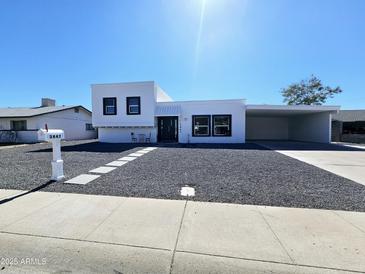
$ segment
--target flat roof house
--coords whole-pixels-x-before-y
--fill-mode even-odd
[[[92,85],[92,105],[93,115],[92,122],[94,127],[98,128],[100,141],[113,143],[124,142],[142,142],[146,141],[157,142],[202,143],[243,143],[247,140],[295,140],[328,143],[331,137],[331,115],[339,110],[339,106],[295,106],[273,105],[247,105],[245,99],[225,100],[179,101],[173,101],[154,81],[142,82],[99,84]]]
[[[25,108],[0,108],[0,142],[12,142],[31,143],[38,142],[37,130],[41,128],[44,128],[46,123],[50,129],[51,128],[63,129],[65,133],[65,140],[93,139],[97,137],[97,132],[92,126],[91,112],[82,106],[81,105],[69,106],[56,106],[55,100],[44,98],[43,97],[41,107]]]

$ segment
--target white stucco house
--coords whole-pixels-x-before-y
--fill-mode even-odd
[[[92,121],[91,112],[87,109],[80,105],[70,106],[56,106],[55,100],[44,98],[43,97],[41,107],[25,108],[0,108],[0,142],[7,142],[30,143],[38,142],[37,132],[40,128],[44,128],[46,124],[50,128],[63,129],[65,133],[65,139],[69,140],[92,139],[97,138],[97,132],[92,126]]]
[[[92,121],[93,127],[98,128],[99,136],[99,141],[115,143],[122,142],[142,142],[146,141],[157,142],[202,143],[243,143],[247,140],[293,140],[328,143],[331,138],[331,115],[339,110],[339,106],[304,106],[268,105],[250,105],[243,99],[223,100],[185,101],[173,101],[154,81],[142,82],[99,84],[92,84],[92,108],[93,114]]]

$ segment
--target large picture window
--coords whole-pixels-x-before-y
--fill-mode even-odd
[[[113,98],[103,98],[103,114],[106,115],[116,115],[117,113],[117,101],[115,97],[111,97]]]
[[[25,120],[20,120],[16,121],[11,121],[11,130],[18,131],[23,131],[27,130],[27,121]]]
[[[208,115],[194,115],[193,117],[192,115],[193,127],[192,136],[201,137],[211,136],[210,135],[210,116]]]
[[[140,97],[127,97],[127,102],[126,100],[127,106],[127,114],[130,115],[139,115],[141,113],[141,109],[140,107],[141,103],[140,101]]]
[[[213,131],[213,136],[231,136],[231,115],[213,115],[213,128],[212,133]]]
[[[365,121],[357,121],[353,122],[344,122],[343,125],[343,134],[365,134]]]

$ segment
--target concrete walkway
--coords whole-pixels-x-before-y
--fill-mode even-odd
[[[13,145],[0,146],[0,150],[3,149],[7,149],[26,146],[29,144],[15,144]]]
[[[285,155],[315,166],[363,185],[365,185],[365,148],[360,146],[350,146],[348,147],[359,148],[359,150],[347,151],[346,150],[342,151],[337,148],[337,150],[319,150],[304,149],[294,150],[296,149],[288,150],[289,149],[281,150],[280,147],[280,142],[261,141],[257,143]],[[292,143],[295,148],[295,142],[285,142],[288,143]],[[333,145],[334,147],[340,145]],[[347,146],[341,145],[345,148]]]
[[[0,190],[0,271],[30,273],[54,272],[113,273],[291,273],[344,273],[365,271],[365,213],[309,209],[286,208],[184,201],[87,195],[59,193],[36,192],[16,197],[18,191]]]

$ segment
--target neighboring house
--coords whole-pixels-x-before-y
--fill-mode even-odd
[[[97,131],[92,127],[91,116],[91,112],[82,106],[56,106],[54,100],[43,97],[41,106],[32,108],[0,108],[0,142],[14,142],[29,143],[38,142],[37,130],[45,127],[45,123],[50,128],[64,129],[65,133],[65,140],[92,139],[97,137]]]
[[[153,142],[206,143],[244,143],[246,139],[263,140],[296,140],[329,143],[331,136],[331,113],[335,113],[339,110],[339,106],[293,106],[261,105],[247,105],[243,99],[231,100],[179,101],[173,101],[154,81],[144,82],[101,84],[92,84],[92,96],[93,126],[98,129],[100,142],[143,142],[147,139]]]
[[[332,115],[332,141],[337,142],[346,142],[361,143],[365,143],[365,110],[342,110],[337,114]]]

